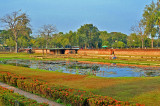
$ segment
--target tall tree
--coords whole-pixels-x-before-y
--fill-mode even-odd
[[[157,9],[156,18],[157,16],[156,20],[157,18],[156,22],[158,33],[157,47],[159,47],[159,43],[160,35],[160,0],[157,1],[157,6],[156,11]]]
[[[143,19],[139,21],[138,25],[134,26],[131,27],[132,32],[136,34],[135,35],[139,36],[139,37],[141,41],[141,48],[143,49],[145,45],[145,42],[144,44],[146,37],[147,39],[147,35],[145,31],[146,27],[146,25],[144,25],[144,20]]]
[[[95,26],[92,25],[94,24],[86,24],[82,26],[78,29],[77,33],[79,37],[80,40],[82,35],[84,39],[85,37],[85,43],[84,43],[80,41],[80,43],[83,43],[79,45],[85,45],[85,49],[88,45],[89,48],[96,47],[97,43],[97,40],[99,40],[99,31],[97,27]]]
[[[2,23],[3,22],[5,25],[6,23],[6,27],[11,30],[13,37],[14,35],[15,47],[15,53],[19,52],[18,51],[18,39],[20,35],[20,33],[23,33],[23,35],[29,35],[25,33],[28,33],[29,25],[30,20],[29,19],[27,15],[25,14],[27,13],[19,13],[22,11],[15,11],[17,12],[13,12],[12,14],[9,14],[0,19]]]
[[[151,44],[151,45],[153,49],[154,37],[155,37],[157,32],[156,23],[156,17],[157,9],[156,5],[152,0],[152,3],[151,4],[146,6],[143,14],[143,25],[145,25],[145,33],[148,35],[150,35],[152,40],[150,41],[152,41]]]
[[[48,45],[50,41],[53,36],[53,32],[54,33],[57,31],[56,27],[50,24],[46,25],[44,25],[40,28],[39,32],[41,37],[45,39],[46,45],[45,46],[47,50],[48,46]]]

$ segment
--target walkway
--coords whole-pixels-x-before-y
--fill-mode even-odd
[[[35,100],[39,103],[43,103],[44,102],[49,104],[49,106],[62,106],[62,105],[47,99],[36,95],[25,91],[19,89],[14,87],[1,82],[0,81],[0,86],[4,87],[8,89],[14,90],[15,93],[20,93],[18,94],[23,95],[28,98]]]

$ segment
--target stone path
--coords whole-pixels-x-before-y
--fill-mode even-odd
[[[36,95],[22,90],[12,86],[8,85],[4,83],[0,82],[0,86],[4,87],[11,90],[14,90],[15,93],[20,93],[18,94],[23,95],[28,98],[35,100],[39,103],[43,103],[44,102],[49,104],[49,106],[64,106],[62,105],[57,103],[42,97]]]

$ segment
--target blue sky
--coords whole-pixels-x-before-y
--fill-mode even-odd
[[[22,11],[27,13],[27,14],[31,20],[31,25],[33,30],[33,34],[36,34],[37,31],[42,25],[47,24],[52,24],[56,26],[59,32],[69,32],[70,30],[75,31],[82,25],[85,24],[89,24],[91,23],[98,27],[98,29],[103,31],[104,30],[108,32],[121,32],[126,34],[130,34],[131,32],[130,30],[131,26],[135,25],[137,21],[139,21],[142,17],[143,11],[145,6],[151,3],[151,0],[0,0],[0,17],[2,17],[15,11],[17,11],[21,9]],[[153,0],[156,1],[158,0]]]

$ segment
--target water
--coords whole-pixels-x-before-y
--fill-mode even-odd
[[[26,67],[34,69],[42,69],[46,70],[55,71],[66,73],[76,74],[87,75],[93,75],[103,77],[141,77],[156,76],[160,76],[160,68],[155,68],[151,67],[147,68],[131,67],[125,66],[118,66],[115,64],[108,65],[94,64],[86,64],[74,61],[75,62],[67,61],[44,61],[26,60],[22,60],[16,59],[18,60],[10,60],[0,61],[1,64],[10,64],[10,65]]]

